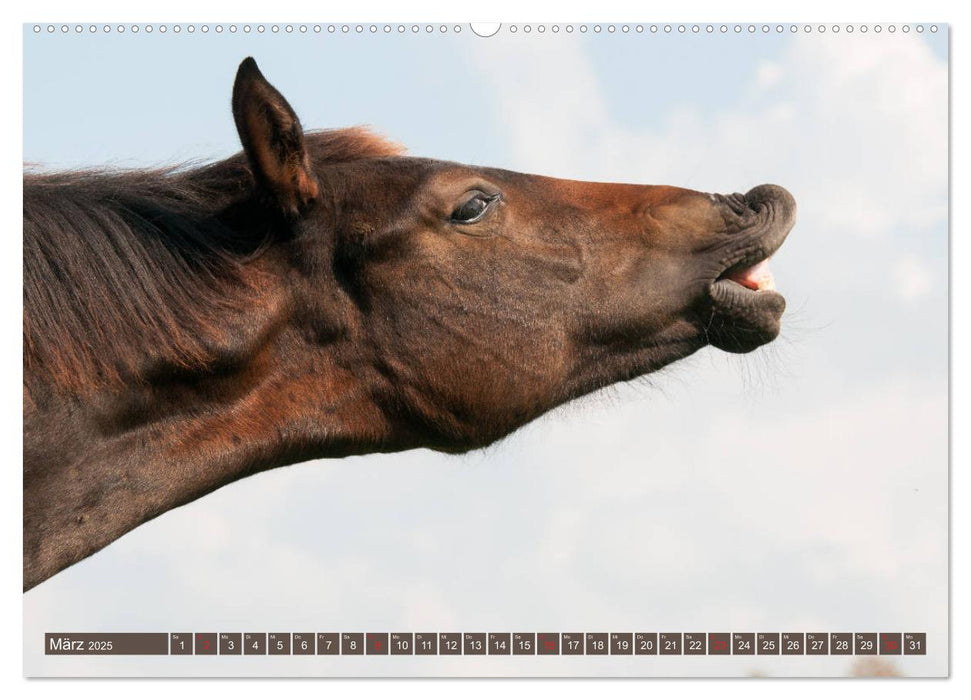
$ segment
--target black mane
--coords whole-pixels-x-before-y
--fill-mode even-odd
[[[244,155],[238,154],[222,161],[200,167],[126,171],[84,170],[53,173],[25,173],[23,198],[24,352],[25,385],[30,376],[76,390],[113,381],[138,379],[148,362],[162,362],[170,366],[189,370],[209,363],[225,315],[244,311],[259,293],[259,281],[243,275],[243,264],[258,254],[271,226],[253,205],[253,176]],[[308,147],[318,165],[399,153],[398,148],[360,128],[307,134]]]

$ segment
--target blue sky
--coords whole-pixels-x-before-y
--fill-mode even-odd
[[[258,475],[159,518],[24,596],[27,673],[234,673],[224,660],[68,660],[34,654],[36,635],[46,630],[309,629],[465,630],[530,629],[822,631],[903,629],[929,632],[931,655],[898,661],[906,674],[941,674],[947,669],[947,37],[940,33],[766,36],[508,33],[482,40],[470,34],[313,35],[34,35],[27,27],[24,42],[24,160],[49,167],[138,166],[222,157],[238,150],[228,103],[239,59],[252,54],[311,129],[367,123],[420,155],[580,179],[659,183],[730,193],[770,181],[789,187],[800,203],[799,223],[772,266],[790,305],[780,340],[756,354],[736,358],[708,349],[651,379],[617,388],[554,412],[488,451],[453,458],[424,451],[317,462]],[[536,673],[845,675],[850,665],[844,659],[659,659],[647,666],[605,657],[578,666],[554,661],[440,659],[419,665],[390,658],[379,673]],[[248,674],[374,672],[364,661],[263,659],[246,664]]]

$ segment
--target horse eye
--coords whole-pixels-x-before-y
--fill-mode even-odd
[[[453,211],[451,215],[451,221],[454,223],[473,223],[483,218],[486,213],[494,202],[498,199],[499,195],[487,195],[483,193],[476,193]]]

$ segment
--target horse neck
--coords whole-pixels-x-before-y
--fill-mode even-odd
[[[374,404],[375,384],[364,364],[355,360],[352,350],[336,340],[323,347],[286,325],[253,350],[233,371],[135,385],[70,399],[44,389],[25,397],[24,450],[24,535],[25,589],[101,548],[143,522],[252,473],[313,458],[344,456],[389,446],[390,427],[382,411]]]

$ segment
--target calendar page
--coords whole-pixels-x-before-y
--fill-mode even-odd
[[[637,677],[948,676],[949,286],[948,25],[928,23],[196,23],[130,24],[99,22],[23,25],[24,292],[24,672],[26,676]]]

